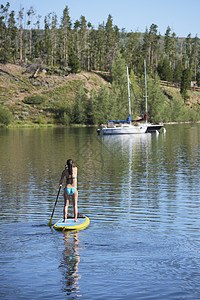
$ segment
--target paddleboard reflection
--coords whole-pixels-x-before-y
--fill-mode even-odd
[[[80,290],[79,281],[81,277],[81,276],[78,272],[78,265],[80,261],[80,256],[78,251],[79,247],[79,245],[78,232],[74,233],[65,232],[64,235],[65,245],[65,249],[64,249],[62,258],[61,263],[59,267],[62,271],[62,272],[64,279],[64,291],[67,295],[75,298],[77,297],[81,297]]]

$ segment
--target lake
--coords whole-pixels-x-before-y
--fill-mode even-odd
[[[200,164],[200,124],[185,124],[183,125],[165,125],[166,133],[122,136],[97,136],[95,128],[80,128],[0,129],[0,201],[1,205],[0,232],[1,236],[0,249],[0,295],[1,299],[118,299],[200,299]],[[78,168],[78,183],[79,195],[78,204],[79,212],[88,216],[91,222],[86,229],[75,232],[58,232],[48,226],[58,190],[58,183],[67,158],[72,158]],[[63,215],[63,191],[59,197],[53,219],[53,224]]]

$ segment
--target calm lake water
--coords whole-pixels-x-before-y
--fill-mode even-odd
[[[166,133],[125,136],[112,136],[98,137],[94,128],[55,129],[0,129],[0,232],[1,236],[0,247],[0,299],[14,299],[160,299],[200,299],[200,150],[200,124],[166,125]],[[78,167],[79,212],[87,215],[92,220],[88,228],[78,232],[60,233],[48,226],[58,190],[58,183],[67,158],[72,158]],[[53,224],[62,216],[63,204],[63,195],[60,194],[53,219]]]

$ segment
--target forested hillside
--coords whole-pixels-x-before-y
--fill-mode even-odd
[[[64,8],[61,20],[53,13],[49,12],[44,20],[44,27],[41,22],[41,18],[36,16],[32,7],[26,12],[23,7],[19,12],[10,11],[10,3],[5,6],[1,5],[0,18],[0,59],[1,65],[11,63],[23,66],[30,76],[25,79],[27,86],[23,86],[24,98],[20,100],[23,105],[42,106],[55,102],[55,96],[49,95],[40,84],[51,81],[49,76],[55,76],[63,78],[62,87],[65,82],[64,78],[72,74],[77,74],[81,72],[107,72],[107,83],[97,89],[92,89],[87,93],[83,84],[78,84],[75,89],[74,99],[64,101],[56,113],[50,104],[49,114],[53,112],[58,120],[64,124],[78,123],[95,124],[104,122],[109,118],[123,118],[126,110],[127,93],[126,74],[125,66],[128,66],[134,87],[143,108],[144,70],[144,58],[147,63],[149,103],[149,114],[151,121],[181,121],[199,120],[199,97],[188,91],[193,81],[200,86],[200,42],[198,37],[193,37],[189,34],[185,38],[176,37],[176,33],[172,31],[170,27],[166,28],[165,36],[160,36],[157,24],[152,24],[145,33],[120,31],[110,15],[105,23],[100,24],[97,29],[83,16],[72,25],[68,7]],[[180,84],[179,90],[165,88],[161,89],[160,84],[160,79]],[[6,99],[5,86],[1,91],[4,95],[0,103],[5,105]],[[137,108],[134,109],[134,117],[138,116]],[[33,94],[41,98],[27,98]],[[8,107],[14,113],[11,101]],[[30,88],[33,83],[34,89]]]

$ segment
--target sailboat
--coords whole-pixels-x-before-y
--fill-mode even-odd
[[[163,126],[162,122],[161,124],[155,124],[148,122],[147,117],[147,90],[146,75],[146,62],[144,59],[144,64],[145,80],[145,109],[146,111],[144,117],[145,123],[147,126],[147,132],[153,133],[151,132],[156,132],[162,128]]]
[[[128,93],[128,97],[129,111],[129,115],[127,119],[125,120],[117,121],[111,120],[110,119],[106,125],[102,125],[102,127],[101,129],[97,129],[98,134],[109,135],[129,134],[142,134],[146,132],[147,130],[147,125],[146,123],[142,123],[132,124],[131,117],[131,111],[130,92],[129,83],[130,83],[128,71],[128,66],[127,69],[127,73]]]

